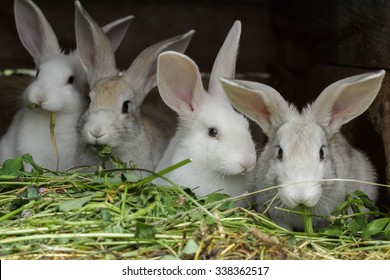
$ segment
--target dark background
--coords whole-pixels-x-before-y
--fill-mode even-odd
[[[123,42],[117,52],[118,65],[123,68],[127,67],[137,54],[150,45],[157,42],[192,29],[196,31],[188,50],[188,54],[198,63],[201,71],[209,72],[217,52],[234,21],[239,18],[242,22],[242,30],[240,57],[238,61],[238,72],[266,71],[266,61],[277,53],[275,36],[271,29],[268,10],[268,0],[247,0],[233,1],[213,0],[209,1],[177,0],[132,1],[127,0],[103,1],[81,0],[80,2],[92,17],[102,26],[118,18],[131,14],[135,17]],[[2,0],[0,4],[0,24],[1,30],[0,51],[0,61],[3,67],[33,67],[30,56],[20,43],[15,27],[12,0]],[[74,0],[37,0],[33,1],[43,12],[52,26],[63,49],[75,49],[74,20]]]

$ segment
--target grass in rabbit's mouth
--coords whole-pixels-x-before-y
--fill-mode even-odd
[[[231,198],[222,194],[213,194],[201,199],[189,190],[175,185],[161,186],[154,185],[152,180],[189,162],[187,160],[165,170],[160,174],[151,173],[149,177],[141,179],[130,168],[105,169],[100,172],[78,172],[76,168],[71,172],[52,172],[41,168],[34,163],[31,157],[26,155],[21,158],[7,160],[0,169],[0,255],[2,259],[390,259],[390,247],[389,235],[390,227],[390,218],[383,214],[372,222],[364,224],[358,209],[361,205],[370,203],[363,194],[357,194],[349,197],[333,214],[333,226],[322,232],[308,233],[287,231],[263,215],[250,210],[234,207]],[[23,172],[23,162],[27,162],[34,167],[31,172]],[[353,204],[356,211],[352,213],[346,209]],[[305,212],[308,218],[311,213]]]
[[[38,108],[39,108],[39,105],[35,103],[31,103],[27,105],[27,108],[31,110]]]
[[[59,154],[56,140],[55,133],[55,127],[56,121],[55,114],[54,112],[50,112],[50,137],[53,148],[54,155],[56,160],[56,171],[58,171],[59,167]]]
[[[313,234],[314,233],[312,219],[311,210],[309,207],[302,205],[300,205],[300,207],[302,214],[301,213],[302,219],[303,219],[304,231],[309,234]]]

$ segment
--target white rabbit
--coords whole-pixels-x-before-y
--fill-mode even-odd
[[[145,97],[156,84],[156,63],[158,55],[163,51],[170,50],[184,51],[188,44],[194,32],[192,30],[186,33],[155,44],[143,51],[133,62],[128,69],[122,73],[117,69],[114,55],[105,35],[78,2],[76,2],[77,9],[76,14],[76,39],[82,63],[88,74],[88,78],[91,90],[89,107],[80,120],[80,131],[85,142],[91,145],[110,145],[112,155],[127,163],[132,160],[138,167],[150,170],[154,170],[163,153],[169,140],[167,134],[169,125],[141,110],[141,106]],[[97,162],[95,151],[83,155],[82,161],[89,164]]]
[[[219,81],[220,76],[234,78],[236,59],[241,29],[241,21],[236,21],[232,27],[214,63],[210,78],[208,92],[204,89],[198,67],[189,57],[175,52],[165,52],[159,56],[157,76],[159,92],[165,103],[179,114],[179,125],[175,136],[171,141],[156,170],[161,170],[187,158],[191,158],[192,162],[167,174],[166,177],[175,183],[187,187],[192,187],[197,195],[203,196],[218,191],[235,197],[247,192],[250,175],[256,164],[256,155],[255,146],[251,136],[247,119],[242,115],[234,110],[224,92]],[[156,183],[164,183],[160,178]]]
[[[375,182],[376,174],[368,158],[361,152],[351,147],[340,132],[341,126],[363,113],[374,100],[381,86],[386,71],[381,70],[377,72],[353,76],[334,83],[327,87],[314,102],[299,112],[293,105],[289,105],[276,90],[264,84],[235,80],[221,79],[223,86],[233,105],[240,111],[258,124],[267,136],[269,140],[258,160],[258,165],[255,172],[255,189],[264,190],[272,186],[282,185],[281,187],[267,190],[259,193],[256,198],[260,210],[267,206],[269,216],[282,226],[288,229],[302,229],[303,223],[300,215],[285,212],[274,207],[280,207],[299,211],[299,205],[304,205],[311,208],[313,214],[320,217],[313,220],[313,226],[319,228],[328,225],[323,216],[329,215],[334,208],[345,200],[346,194],[361,190],[374,200],[377,198],[377,187],[368,184],[342,181],[322,181],[328,179],[349,179]]]
[[[26,89],[22,97],[23,106],[16,114],[8,130],[0,142],[0,162],[27,153],[31,154],[36,162],[43,167],[53,170],[57,169],[57,161],[50,134],[50,112],[54,112],[56,117],[55,128],[55,137],[59,155],[58,170],[64,170],[74,167],[76,163],[76,146],[78,141],[77,122],[81,114],[86,109],[86,102],[84,94],[84,89],[87,84],[86,74],[80,63],[77,52],[65,54],[60,49],[57,38],[42,12],[31,0],[15,0],[14,10],[17,29],[22,43],[32,56],[38,70],[36,78]],[[113,22],[104,27],[115,49],[118,47],[124,35],[133,16],[129,16]],[[33,104],[38,108],[28,109],[29,104]]]

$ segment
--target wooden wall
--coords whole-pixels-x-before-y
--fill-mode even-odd
[[[113,1],[101,0],[80,0],[82,4],[89,13],[99,24],[103,25],[120,17],[132,14],[136,17],[131,24],[127,35],[117,52],[117,57],[120,67],[127,67],[137,54],[150,45],[156,42],[187,31],[191,29],[197,30],[188,49],[188,54],[198,63],[202,71],[206,72],[210,71],[215,56],[234,20],[238,19],[242,20],[242,29],[241,48],[238,63],[238,72],[257,72],[266,70],[266,61],[278,51],[275,47],[275,38],[270,25],[267,0],[243,0],[239,1],[223,0],[188,0],[184,1],[176,0],[117,0]],[[0,68],[19,67],[33,67],[32,61],[20,42],[17,35],[14,21],[12,0],[2,0],[0,4]],[[59,38],[61,46],[66,49],[75,48],[74,31],[74,0],[35,0],[34,2],[41,8]]]

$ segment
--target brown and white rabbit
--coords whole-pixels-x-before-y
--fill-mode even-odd
[[[31,0],[15,0],[14,7],[16,25],[21,42],[31,55],[38,70],[36,78],[23,93],[23,108],[17,112],[8,130],[0,142],[0,162],[27,153],[31,154],[36,162],[43,167],[53,170],[57,168],[57,162],[51,141],[49,123],[50,125],[50,111],[56,114],[55,133],[59,156],[59,170],[65,170],[73,167],[77,164],[76,159],[76,146],[78,142],[77,122],[81,114],[86,108],[84,89],[87,83],[86,74],[80,63],[77,51],[66,54],[61,51],[56,35],[40,9]],[[118,47],[124,35],[133,16],[129,16],[115,21],[104,27],[105,32],[107,32],[114,49]],[[33,109],[26,108],[31,104],[37,107]]]
[[[145,97],[156,84],[156,71],[157,57],[162,51],[175,50],[182,52],[186,49],[194,31],[190,31],[186,33],[155,44],[143,51],[133,62],[128,69],[121,73],[116,67],[115,57],[107,38],[95,22],[76,0],[76,39],[82,63],[88,74],[88,78],[91,90],[89,107],[80,120],[80,131],[85,142],[91,145],[107,145],[111,147],[112,155],[127,163],[132,160],[138,167],[153,170],[157,165],[170,139],[166,134],[166,127],[170,124],[165,124],[160,120],[150,116],[147,112],[141,111],[141,106]],[[91,164],[96,162],[96,153],[83,154],[81,161]]]
[[[190,58],[182,54],[174,52],[165,52],[159,56],[157,76],[159,91],[164,102],[179,115],[179,124],[176,132],[156,170],[161,170],[187,158],[191,158],[192,162],[167,174],[166,177],[175,183],[187,187],[192,187],[197,195],[203,196],[218,191],[233,196],[241,195],[248,190],[250,174],[256,165],[256,152],[249,128],[249,123],[243,115],[235,111],[225,94],[219,81],[220,76],[234,78],[237,52],[241,30],[241,21],[236,21],[233,25],[215,60],[211,73],[208,91],[204,89],[198,67]],[[164,183],[160,178],[156,183]]]
[[[377,190],[375,186],[359,182],[343,181],[325,181],[329,179],[350,179],[362,181],[375,182],[376,174],[371,163],[366,155],[350,146],[340,132],[341,126],[363,113],[370,105],[377,95],[386,71],[381,71],[354,76],[335,82],[326,88],[313,103],[309,105],[300,112],[292,105],[287,103],[275,89],[263,84],[237,80],[221,79],[222,84],[233,105],[241,112],[256,122],[267,136],[269,140],[258,160],[255,176],[254,188],[261,191],[256,198],[260,210],[266,208],[269,216],[282,226],[289,229],[302,229],[303,223],[300,215],[275,209],[277,207],[298,210],[300,205],[309,206],[316,217],[313,221],[314,226],[319,228],[328,224],[323,217],[329,215],[334,208],[345,200],[346,194],[361,190],[374,200],[377,198]],[[266,189],[280,184],[280,188]]]

